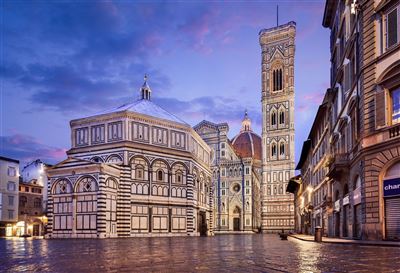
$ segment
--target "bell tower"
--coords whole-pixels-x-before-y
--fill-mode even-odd
[[[262,52],[262,94],[261,98],[262,104],[262,215],[262,231],[266,233],[272,233],[294,230],[294,211],[293,196],[285,191],[290,178],[294,176],[295,167],[294,156],[294,138],[295,134],[294,123],[294,66],[296,22],[291,22],[271,28],[261,30],[259,34],[259,40]]]

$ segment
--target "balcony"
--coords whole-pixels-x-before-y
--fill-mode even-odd
[[[327,163],[328,171],[327,176],[328,176],[334,179],[342,177],[343,175],[344,174],[348,172],[350,163],[349,156],[347,153],[342,154],[329,155],[328,158]]]
[[[400,124],[397,124],[389,128],[389,138],[392,138],[400,136]]]

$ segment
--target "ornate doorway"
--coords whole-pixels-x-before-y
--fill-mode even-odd
[[[234,218],[233,219],[233,227],[234,231],[240,231],[240,218],[236,217]]]
[[[241,211],[239,207],[237,205],[233,211],[233,230],[236,231],[240,231],[241,229],[241,220],[240,222],[241,216]]]

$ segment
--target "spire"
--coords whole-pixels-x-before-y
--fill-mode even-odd
[[[241,132],[246,131],[252,131],[251,128],[251,121],[249,117],[248,116],[248,112],[246,108],[245,112],[244,117],[242,121],[242,125]]]
[[[148,78],[147,74],[145,74],[144,77],[144,82],[140,90],[141,95],[141,99],[150,100],[151,98],[151,90],[147,82]]]

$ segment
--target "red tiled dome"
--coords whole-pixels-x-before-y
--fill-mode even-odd
[[[261,137],[251,131],[243,131],[233,138],[232,143],[233,146],[236,152],[240,157],[244,158],[251,157],[254,159],[260,160],[262,159],[262,155],[261,150],[262,152],[261,143]]]

